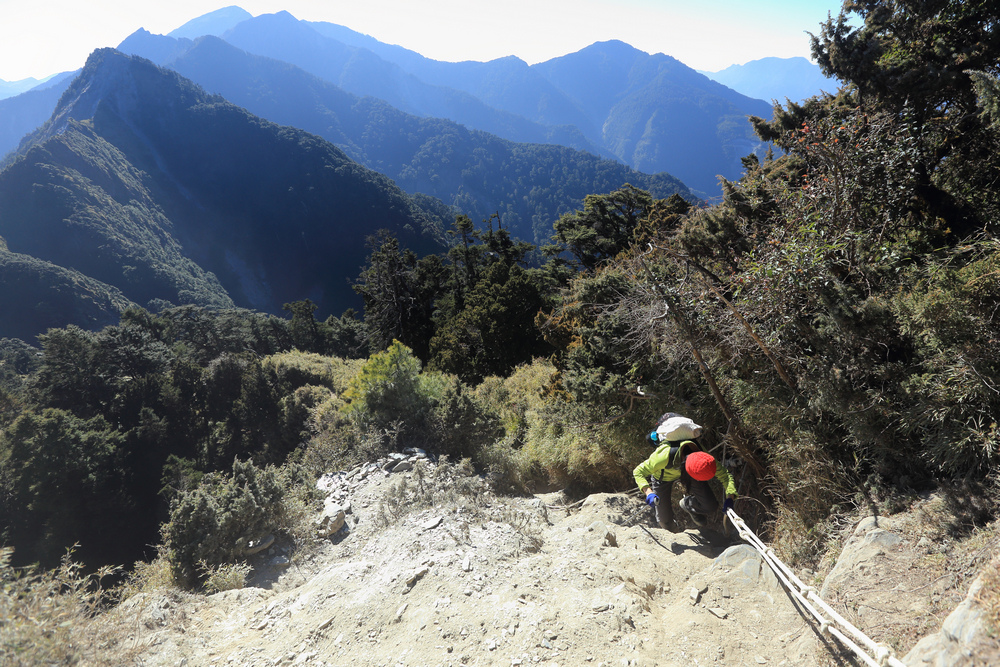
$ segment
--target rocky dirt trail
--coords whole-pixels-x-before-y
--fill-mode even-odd
[[[458,465],[388,474],[385,462],[326,479],[334,516],[344,509],[345,526],[313,548],[287,554],[280,542],[254,557],[255,577],[250,587],[206,596],[143,593],[125,602],[106,621],[121,627],[137,664],[181,666],[348,665],[368,666],[555,665],[856,665],[797,608],[756,551],[737,540],[727,548],[708,543],[696,529],[674,534],[654,527],[639,499],[627,494],[594,495],[567,507],[559,494],[513,499],[495,497]],[[945,616],[963,600],[971,582],[958,568],[948,569],[949,546],[920,533],[921,520],[868,520],[858,524],[822,588],[824,598],[875,639],[894,647],[900,657],[922,636],[937,630]],[[969,616],[980,623],[978,631],[957,643],[945,637],[907,661],[907,665],[997,664],[996,642],[988,638],[974,604]],[[979,560],[997,550],[996,541],[980,548]],[[442,497],[434,506],[418,506],[429,494]],[[466,493],[442,493],[460,486]]]

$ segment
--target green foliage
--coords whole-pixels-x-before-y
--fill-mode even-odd
[[[876,1],[846,3],[838,18],[830,18],[812,40],[812,52],[825,73],[852,84],[857,89],[859,105],[864,112],[882,112],[911,119],[919,139],[917,147],[921,156],[913,175],[921,202],[932,214],[947,219],[952,229],[965,236],[986,224],[995,224],[997,210],[996,189],[989,176],[997,167],[997,135],[988,116],[979,115],[977,104],[985,81],[1000,74],[997,55],[1000,47],[994,27],[998,15],[991,3],[950,0],[928,3],[891,3]],[[863,24],[851,21],[850,13],[862,18]],[[986,78],[970,76],[969,71],[980,71]]]
[[[280,462],[308,438],[312,412],[332,391],[343,392],[359,364],[300,351],[276,353],[292,346],[288,321],[248,311],[213,312],[194,307],[178,307],[154,315],[140,309],[125,310],[119,324],[94,333],[72,326],[42,335],[40,352],[23,344],[6,344],[1,358],[5,387],[0,395],[0,441],[6,454],[0,458],[0,477],[6,490],[0,518],[4,534],[18,539],[18,557],[54,566],[62,550],[80,540],[80,557],[89,565],[135,561],[155,540],[171,499],[192,488],[205,472],[228,469],[235,457],[255,457],[262,462]]]
[[[355,318],[353,309],[348,309],[339,319],[331,316],[322,322],[315,321],[314,314],[318,307],[310,299],[283,305],[283,309],[292,313],[289,331],[293,345],[300,350],[351,358],[364,356],[367,349],[366,339],[367,331],[363,323]]]
[[[443,375],[438,377],[444,384],[428,417],[429,433],[428,444],[437,454],[447,456],[452,460],[469,459],[486,469],[493,469],[490,453],[491,446],[502,434],[496,414],[482,402],[474,389],[469,387],[456,377]]]
[[[190,588],[201,584],[222,565],[234,566],[244,561],[248,542],[285,527],[285,491],[275,467],[258,468],[250,461],[237,461],[233,463],[232,475],[214,473],[206,476],[198,487],[182,494],[171,506],[170,518],[163,528],[163,538],[167,556],[175,581],[182,586]]]
[[[292,390],[309,385],[325,387],[339,394],[345,391],[350,380],[364,363],[361,359],[346,359],[296,350],[270,355],[262,360],[262,366],[274,374],[283,391]]]
[[[433,382],[430,377],[421,375],[421,363],[406,346],[394,340],[386,350],[372,355],[349,384],[343,400],[348,401],[344,411],[365,428],[387,429],[397,424],[407,434],[419,433],[433,404]]]
[[[55,567],[68,545],[82,544],[81,552],[92,562],[112,562],[114,540],[126,532],[135,515],[127,491],[131,471],[126,458],[125,440],[101,415],[84,420],[64,410],[47,408],[38,413],[26,410],[0,436],[0,472],[4,491],[0,517],[6,543],[19,545],[19,557],[28,562],[37,561]]]
[[[927,443],[921,456],[929,464],[957,477],[978,476],[994,469],[1000,459],[1000,443],[996,415],[1000,413],[1000,398],[995,381],[1000,374],[995,352],[996,342],[1000,337],[995,311],[1000,302],[1000,256],[996,240],[964,247],[952,257],[926,267],[908,292],[900,295],[895,303],[904,333],[912,339],[922,363],[901,386],[911,406],[902,417],[903,432],[918,435]]]
[[[822,24],[820,34],[812,37],[813,54],[825,73],[857,86],[863,97],[879,104],[900,107],[911,104],[921,113],[950,112],[949,107],[962,114],[975,107],[975,97],[966,71],[970,69],[997,72],[998,43],[994,28],[997,16],[995,7],[991,3],[942,0],[926,3],[865,0],[845,2],[840,14]],[[863,20],[859,26],[855,18]]]
[[[364,298],[365,323],[369,336],[369,345],[374,350],[386,349],[395,339],[417,351],[419,357],[426,358],[428,341],[432,331],[433,302],[442,279],[440,266],[433,267],[426,262],[419,263],[414,252],[402,249],[398,239],[392,235],[381,233],[368,241],[372,252],[353,289]]]
[[[603,262],[612,258],[629,246],[640,221],[649,214],[653,201],[650,194],[626,183],[622,188],[606,195],[588,195],[584,201],[584,210],[562,215],[555,223],[554,240],[562,244],[572,254],[583,269],[592,270]]]
[[[490,377],[475,390],[476,398],[488,414],[493,414],[503,430],[502,437],[493,439],[478,458],[495,475],[500,488],[537,490],[568,487],[577,492],[619,487],[627,482],[628,464],[636,454],[629,445],[622,446],[618,437],[609,437],[610,431],[589,420],[599,412],[593,406],[573,402],[561,388],[559,374],[551,362],[538,360],[531,364],[519,366],[508,378]]]
[[[969,70],[968,74],[972,78],[974,87],[978,100],[978,104],[981,109],[984,120],[995,130],[1000,129],[1000,79],[981,71]]]
[[[489,375],[505,375],[518,364],[549,351],[534,326],[534,316],[543,305],[542,296],[531,275],[516,265],[509,267],[501,261],[482,271],[482,277],[467,294],[465,307],[440,325],[430,343],[431,367],[446,372],[453,373],[470,382],[476,382]]]

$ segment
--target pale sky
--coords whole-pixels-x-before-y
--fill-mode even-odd
[[[816,33],[829,12],[836,17],[841,0],[240,0],[0,0],[0,79],[11,82],[30,77],[39,78],[81,67],[93,49],[116,46],[139,27],[156,34],[166,34],[192,19],[225,6],[237,5],[255,16],[285,10],[301,20],[332,22],[367,34],[383,42],[397,44],[439,61],[488,60],[513,54],[531,64],[574,52],[595,42],[618,39],[649,53],[665,53],[696,69],[714,71],[764,57],[809,57],[808,32]]]

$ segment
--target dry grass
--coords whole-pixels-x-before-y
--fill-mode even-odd
[[[115,596],[119,602],[123,602],[139,594],[161,592],[177,588],[172,575],[169,561],[166,557],[164,546],[160,544],[156,558],[149,562],[141,561],[136,562],[121,585],[115,590]]]
[[[993,639],[1000,638],[1000,556],[996,556],[983,571],[983,585],[978,594],[976,601],[984,611],[986,619],[987,629]]]
[[[439,463],[433,467],[423,460],[417,462],[411,475],[398,477],[392,482],[379,502],[376,518],[377,524],[384,528],[392,525],[411,513],[432,507],[452,507],[459,506],[474,510],[478,505],[477,499],[491,492],[486,482],[476,475],[471,463],[467,458],[457,464],[450,464],[444,456]]]
[[[68,552],[59,567],[46,572],[33,568],[16,568],[11,565],[12,548],[0,548],[0,577],[2,584],[0,595],[0,663],[7,667],[46,665],[70,665],[86,662],[97,664],[112,664],[99,655],[118,642],[114,635],[102,630],[97,622],[102,608],[108,601],[108,595],[101,585],[102,580],[116,572],[116,568],[103,568],[93,575],[84,575],[81,565],[72,561],[72,551]],[[123,662],[127,656],[119,655],[115,662]]]
[[[219,592],[242,589],[246,586],[248,576],[252,570],[251,566],[245,563],[224,564],[213,567],[202,561],[201,568],[206,577],[203,585],[205,593],[210,595]]]

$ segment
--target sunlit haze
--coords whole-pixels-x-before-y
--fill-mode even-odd
[[[816,32],[829,13],[836,15],[840,5],[836,0],[725,0],[698,2],[675,0],[494,0],[483,2],[464,0],[367,0],[357,3],[328,0],[249,0],[233,3],[193,0],[162,2],[99,0],[50,0],[35,3],[22,0],[0,0],[0,79],[8,81],[42,77],[79,68],[95,48],[116,46],[139,27],[156,34],[166,34],[192,19],[234,3],[255,16],[284,10],[303,20],[332,22],[369,35],[383,42],[397,44],[439,61],[485,60],[514,55],[532,64],[577,51],[597,41],[619,39],[649,53],[666,53],[696,69],[714,71],[764,57],[809,57],[808,32]]]

